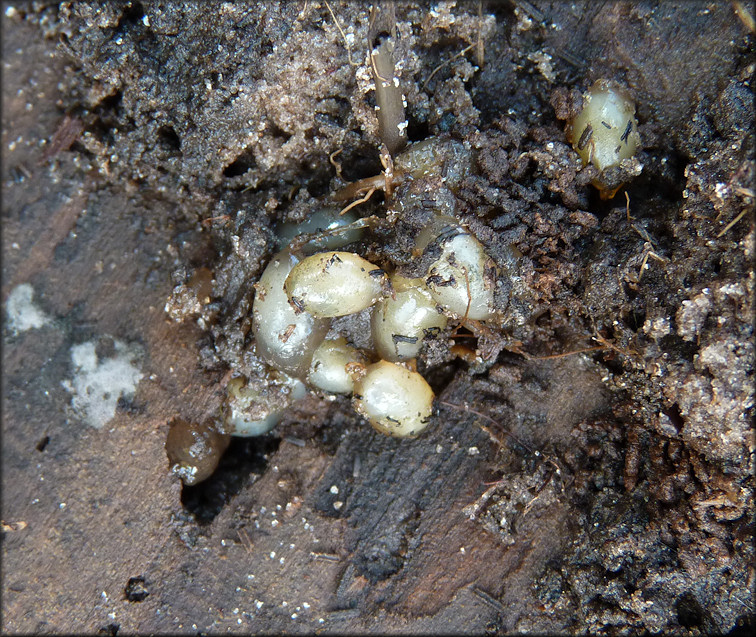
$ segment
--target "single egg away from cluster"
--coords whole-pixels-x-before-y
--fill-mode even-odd
[[[640,146],[640,141],[635,114],[635,105],[626,90],[616,82],[605,80],[597,80],[584,95],[582,109],[568,124],[566,131],[567,137],[581,158],[583,165],[593,164],[601,173],[593,183],[608,199],[620,186],[608,171],[618,168],[623,160],[632,158]]]
[[[376,430],[386,435],[403,438],[416,436],[428,426],[432,412],[434,393],[422,375],[398,364],[386,361],[381,361],[367,367],[362,375],[355,382],[353,402],[356,411],[367,419]]]
[[[179,476],[184,483],[190,486],[198,483],[209,477],[215,470],[223,453],[229,445],[230,436],[219,432],[209,424],[196,424],[177,418],[171,422],[165,445],[172,472]]]
[[[333,251],[319,253],[309,256],[293,267],[285,281],[284,288],[291,304],[297,314],[304,314],[319,318],[342,316],[358,312],[372,305],[388,291],[387,278],[384,271],[363,258],[353,253]]]

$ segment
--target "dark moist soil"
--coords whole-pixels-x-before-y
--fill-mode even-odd
[[[416,441],[383,438],[353,413],[346,398],[306,397],[267,437],[233,440],[214,475],[191,488],[170,473],[164,444],[171,421],[206,423],[218,417],[228,370],[256,370],[248,332],[252,286],[275,249],[275,224],[302,220],[335,189],[381,171],[373,92],[366,60],[368,9],[357,2],[178,3],[5,3],[3,19],[2,187],[3,301],[27,283],[47,320],[25,330],[8,302],[3,330],[2,545],[2,629],[7,632],[423,632],[661,632],[746,634],[754,622],[753,478],[754,38],[745,3],[516,2],[394,6],[411,142],[436,136],[464,143],[473,168],[455,191],[457,213],[508,276],[498,300],[506,320],[473,341],[489,359],[473,364],[449,355],[446,340],[418,361],[437,395],[433,426]],[[625,84],[637,102],[643,172],[610,200],[601,200],[565,138],[563,116],[575,94],[601,77]],[[96,429],[80,408],[73,353],[90,342],[101,373],[128,353],[139,378],[136,391],[121,390],[120,399]],[[418,222],[409,214],[394,226],[369,234],[360,249],[401,265]],[[182,286],[201,267],[214,273],[212,302],[196,313]],[[356,212],[384,214],[379,194]],[[340,179],[328,156],[336,151],[344,173]]]

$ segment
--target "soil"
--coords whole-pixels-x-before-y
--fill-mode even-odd
[[[276,249],[276,227],[303,220],[349,182],[380,173],[379,135],[368,55],[369,12],[351,2],[179,3],[146,2],[5,3],[2,21],[2,294],[4,306],[2,397],[2,630],[9,633],[298,632],[361,633],[654,632],[747,634],[754,624],[754,206],[754,33],[745,2],[610,2],[395,3],[396,52],[412,142],[435,137],[461,143],[471,168],[454,182],[453,213],[484,245],[502,275],[496,298],[502,319],[481,332],[450,331],[417,360],[437,396],[433,425],[415,441],[384,438],[353,412],[348,398],[311,394],[288,410],[275,430],[260,438],[233,438],[211,478],[189,488],[170,472],[165,442],[172,422],[208,424],[218,419],[229,373],[261,374],[249,332],[253,285]],[[563,119],[580,92],[602,77],[623,83],[637,102],[642,172],[609,200],[602,200],[565,137]],[[408,252],[424,217],[403,204],[421,193],[431,205],[446,205],[444,185],[420,179],[395,195],[406,214],[367,233],[358,250],[385,264],[419,269]],[[392,204],[379,193],[352,212],[384,216]],[[339,324],[348,333],[365,333],[365,316]],[[210,303],[201,303],[190,282],[201,280],[205,296],[211,272]]]

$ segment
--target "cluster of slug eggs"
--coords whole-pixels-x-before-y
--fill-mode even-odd
[[[355,253],[333,250],[356,241],[360,231],[349,228],[350,216],[341,217],[327,209],[312,214],[298,232],[321,227],[345,231],[315,239],[296,249],[286,245],[270,261],[257,284],[252,313],[256,355],[273,368],[264,379],[231,378],[226,388],[227,396],[219,427],[200,431],[188,426],[172,426],[167,447],[178,449],[175,465],[186,484],[199,482],[212,472],[228,441],[227,434],[244,437],[262,435],[275,427],[290,404],[306,396],[308,387],[332,394],[352,395],[353,406],[378,432],[397,437],[415,437],[429,425],[434,396],[426,380],[414,368],[413,363],[424,343],[446,328],[448,318],[482,320],[492,318],[496,268],[477,239],[449,216],[439,214],[416,236],[415,247],[419,254],[432,247],[437,257],[423,277],[407,278],[396,272],[390,274]],[[604,197],[612,197],[621,183],[613,173],[636,153],[640,145],[634,104],[624,89],[614,82],[599,80],[583,96],[583,107],[569,116],[566,134],[584,165],[593,164],[600,172],[594,183]],[[429,140],[415,144],[397,157],[395,166],[413,179],[436,172],[443,142]],[[342,336],[327,338],[333,318],[361,312],[371,308],[371,350],[357,349]],[[291,226],[282,233],[283,241],[295,239],[297,233]],[[306,255],[314,247],[325,250]]]
[[[448,216],[439,213],[415,239],[415,248],[420,254],[432,245],[441,253],[422,278],[406,278],[397,273],[387,275],[384,270],[351,252],[328,250],[302,257],[287,247],[274,256],[257,284],[253,311],[253,329],[257,354],[279,373],[278,384],[293,400],[306,394],[306,386],[336,394],[352,394],[355,409],[380,432],[397,437],[417,436],[428,424],[432,410],[433,392],[421,375],[405,363],[417,357],[424,342],[446,327],[447,316],[477,320],[491,319],[496,272],[492,262],[477,239]],[[583,96],[583,106],[569,118],[566,134],[585,166],[592,163],[600,172],[594,183],[604,197],[612,197],[621,183],[615,174],[626,160],[632,159],[640,145],[634,104],[620,84],[600,79]],[[244,379],[238,377],[230,382],[224,420],[225,431],[234,435],[257,435],[269,431],[281,417],[282,409],[261,408],[260,389],[245,385]],[[327,340],[331,319],[359,312],[372,306],[371,329],[373,348],[380,360],[368,365],[371,354],[353,347],[342,337]],[[396,167],[415,179],[437,170],[436,158],[444,142],[430,140],[413,145],[397,157]],[[340,247],[354,238],[330,236],[328,248]]]
[[[353,394],[353,407],[380,432],[397,437],[417,436],[429,423],[434,393],[411,363],[424,343],[446,327],[448,317],[484,320],[492,317],[496,269],[478,240],[451,217],[439,214],[415,237],[415,250],[421,254],[432,245],[438,255],[423,277],[411,278],[387,272],[354,253],[332,250],[354,241],[354,235],[332,235],[317,244],[330,249],[306,256],[287,246],[274,256],[258,281],[252,312],[256,354],[275,369],[272,384],[285,399],[276,406],[262,396],[269,388],[253,386],[240,377],[229,382],[222,428],[227,433],[244,437],[266,433],[279,421],[286,406],[305,395],[308,387],[334,394]],[[634,156],[640,144],[633,101],[617,83],[599,80],[583,95],[583,107],[569,118],[566,134],[585,165],[592,164],[600,171],[594,184],[604,196],[612,196],[617,188],[611,173]],[[326,338],[333,318],[358,313],[372,306],[371,322],[372,352],[360,350],[349,344],[344,337]],[[396,166],[411,178],[421,178],[438,169],[436,158],[444,144],[437,139],[415,144],[397,157]]]
[[[425,341],[436,336],[447,324],[448,317],[486,319],[492,315],[495,274],[492,262],[477,239],[448,218],[439,217],[417,240],[419,250],[433,242],[440,246],[440,255],[430,266],[425,277],[407,278],[397,273],[390,274],[353,252],[327,250],[304,256],[287,246],[272,258],[255,287],[256,292],[252,310],[252,330],[255,337],[256,354],[275,369],[278,380],[293,400],[305,395],[307,386],[332,394],[352,394],[353,407],[380,432],[395,437],[414,437],[427,427],[431,417],[434,394],[425,379],[407,363],[416,357]],[[223,424],[225,432],[239,436],[259,435],[270,430],[281,418],[281,410],[267,407],[260,397],[260,388],[249,385],[242,377],[229,381]],[[373,351],[358,350],[343,337],[326,338],[333,318],[359,313],[370,307]],[[330,248],[340,240],[331,237]]]

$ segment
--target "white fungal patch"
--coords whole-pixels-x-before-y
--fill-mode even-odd
[[[256,340],[256,351],[259,356],[278,369],[296,376],[302,376],[307,373],[314,350],[324,338],[329,326],[328,321],[315,318],[309,313],[295,311],[284,289],[284,283],[292,269],[299,263],[299,259],[289,251],[283,250],[273,257],[256,286],[256,292],[252,310],[253,320],[252,330]]]
[[[447,317],[437,309],[437,304],[426,287],[422,278],[410,279],[394,274],[390,280],[395,293],[394,297],[388,297],[379,302],[374,308],[371,321],[374,346],[378,354],[384,359],[390,361],[406,360],[417,356],[425,339],[434,336],[447,326]]]
[[[51,318],[33,303],[34,290],[30,284],[26,283],[17,286],[12,290],[7,299],[6,304],[7,327],[15,334],[29,330],[43,327],[51,322]]]
[[[358,312],[372,305],[382,296],[387,279],[385,273],[379,268],[358,255],[347,252],[322,252],[306,258],[293,267],[285,282],[284,286],[290,302],[295,311],[321,318],[342,316]]]
[[[354,387],[354,382],[348,370],[348,365],[364,365],[366,359],[357,349],[349,345],[344,337],[325,340],[316,350],[313,356],[308,380],[311,385],[319,389],[332,393],[351,394]]]
[[[597,80],[583,97],[583,108],[567,128],[567,136],[580,156],[584,165],[591,163],[601,171],[614,166],[618,166],[622,160],[631,158],[636,152],[640,144],[635,115],[635,105],[624,89],[614,82]]]
[[[384,434],[400,438],[416,436],[426,428],[430,421],[434,395],[432,389],[421,375],[395,363],[381,361],[368,367],[364,376],[355,382],[354,406],[358,413],[364,416],[376,430]]]
[[[96,352],[97,345],[95,340],[72,346],[71,351],[71,363],[74,374],[71,379],[62,381],[63,387],[73,394],[71,405],[75,414],[89,425],[98,429],[103,427],[115,415],[119,399],[131,400],[134,396],[137,385],[142,376],[139,366],[142,356],[141,346],[113,339],[112,356],[100,358]]]

